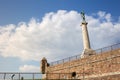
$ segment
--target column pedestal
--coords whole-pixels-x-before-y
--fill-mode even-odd
[[[83,51],[81,55],[81,58],[84,58],[88,56],[95,55],[96,54],[94,50],[90,49],[87,49],[83,50]]]

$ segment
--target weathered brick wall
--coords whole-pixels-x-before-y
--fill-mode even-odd
[[[72,76],[71,76],[73,72],[76,72],[77,73],[76,78],[82,79],[85,78],[92,78],[92,77],[94,78],[96,76],[100,77],[101,76],[111,76],[115,74],[116,75],[120,75],[119,72],[120,74],[120,49],[115,50],[111,51],[110,51],[99,54],[98,54],[84,58],[75,60],[68,62],[66,62],[62,64],[58,64],[53,66],[49,66],[47,69],[47,73],[60,73],[62,74],[48,74],[47,77],[47,78],[51,78],[55,79],[56,77],[56,79],[61,78],[72,78]],[[68,73],[69,74],[64,74],[64,73]]]
[[[112,75],[110,76],[106,76],[93,78],[85,79],[88,80],[120,80],[120,75]]]

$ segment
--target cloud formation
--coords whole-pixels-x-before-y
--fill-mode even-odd
[[[40,72],[40,68],[39,70],[40,67],[35,66],[31,65],[22,65],[24,66],[20,66],[19,69],[21,72]]]
[[[46,14],[43,18],[41,22],[40,22],[33,18],[28,23],[24,22],[20,22],[18,25],[14,25],[12,24],[4,26],[0,26],[0,55],[4,57],[16,57],[21,59],[22,60],[32,60],[39,61],[43,58],[41,57],[48,57],[46,58],[50,61],[52,61],[76,54],[80,54],[83,48],[82,39],[82,35],[80,23],[81,21],[81,17],[79,12],[73,11],[59,10],[56,12],[51,12]],[[106,46],[112,44],[120,42],[120,25],[119,21],[113,22],[112,23],[112,18],[110,13],[102,12],[104,11],[99,11],[98,13],[94,13],[94,15],[86,15],[86,18],[88,22],[88,27],[91,44],[92,48],[95,49]],[[22,70],[23,68],[21,67],[20,69]],[[26,67],[25,65],[24,68]]]

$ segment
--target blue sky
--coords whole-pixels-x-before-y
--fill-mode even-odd
[[[25,72],[34,71],[32,72],[37,71],[39,72],[40,61],[42,57],[46,57],[49,61],[49,62],[67,57],[81,53],[83,49],[82,38],[80,23],[81,19],[80,12],[84,10],[86,14],[86,19],[88,22],[88,28],[90,37],[91,45],[93,49],[97,49],[106,46],[120,42],[120,13],[119,8],[120,0],[93,0],[95,1],[89,0],[0,0],[0,54],[0,65],[0,72],[2,72],[7,71],[5,72],[13,71],[11,72],[18,71],[27,71]]]
[[[118,17],[120,13],[118,7],[119,9],[119,5],[120,1],[118,0],[112,1],[114,0],[97,0],[93,1],[89,0],[46,0],[48,1],[40,0],[12,0],[13,1],[5,0],[1,0],[0,3],[0,25],[4,25],[14,23],[16,24],[22,21],[28,22],[31,18],[32,17],[36,18],[40,20],[41,20],[41,19],[45,14],[46,13],[53,11],[56,11],[61,9],[64,10],[71,11],[69,10],[74,10],[79,12],[83,10],[88,14],[90,14],[94,12],[98,12],[99,10],[111,13],[116,19]]]

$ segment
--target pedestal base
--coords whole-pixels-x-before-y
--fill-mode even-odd
[[[87,49],[83,50],[83,51],[81,55],[81,58],[84,58],[88,56],[95,55],[96,54],[94,50],[90,49]]]

